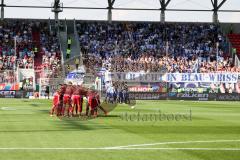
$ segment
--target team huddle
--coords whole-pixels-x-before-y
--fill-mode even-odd
[[[53,104],[50,113],[51,117],[52,115],[53,117],[54,113],[58,116],[66,116],[70,117],[75,116],[81,116],[83,111],[83,106],[84,96],[87,100],[86,107],[86,116],[97,116],[98,109],[100,109],[106,114],[108,113],[101,107],[100,102],[100,97],[97,91],[85,88],[79,85],[66,84],[62,84],[64,85],[61,85],[60,89],[55,92],[53,98]],[[90,113],[89,115],[89,111],[90,109]]]

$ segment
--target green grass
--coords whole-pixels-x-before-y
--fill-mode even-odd
[[[181,160],[185,159],[198,160],[206,159],[207,160],[223,160],[228,159],[235,160],[239,160],[240,154],[240,150],[220,150],[224,148],[240,149],[240,102],[201,102],[179,101],[138,101],[134,110],[125,105],[120,105],[106,117],[100,117],[96,119],[81,120],[76,118],[68,119],[60,119],[56,117],[50,117],[48,113],[51,105],[51,101],[45,100],[0,99],[0,160],[33,160],[37,159],[66,160],[81,159],[94,160],[98,159],[105,160],[122,160],[128,159],[147,160],[152,159],[171,160]],[[160,109],[162,113],[171,114],[189,114],[190,109],[192,112],[192,120],[168,121],[130,121],[122,120],[120,117],[126,113],[131,114],[148,114],[157,113]],[[105,147],[112,147],[133,145],[140,144],[152,144],[155,143],[161,143],[153,145],[128,147],[124,150],[116,149],[118,150],[101,149]],[[93,150],[85,150],[81,149],[75,150],[69,150],[65,149],[59,150],[31,150],[30,148],[97,148]],[[203,150],[199,149],[193,150],[182,150],[177,148],[211,148],[216,150]],[[195,142],[185,143],[187,141],[213,141],[200,143]],[[183,142],[184,143],[161,144],[165,142]],[[143,148],[140,150],[131,150],[127,148]],[[225,141],[213,142],[219,140],[237,140],[235,141]],[[165,150],[163,149],[153,149],[156,148],[169,148]],[[18,148],[17,150],[10,150],[10,148]],[[29,148],[24,150],[19,150],[19,148]]]

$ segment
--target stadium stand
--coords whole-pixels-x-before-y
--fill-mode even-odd
[[[0,68],[3,70],[9,69],[10,70],[14,68],[14,65],[17,59],[17,65],[21,68],[33,68],[33,57],[34,55],[32,51],[32,30],[31,25],[32,27],[33,23],[27,23],[23,21],[2,21],[0,27],[0,44],[1,42],[0,49]],[[14,37],[16,37],[16,54],[15,56]]]
[[[61,57],[59,45],[57,35],[56,33],[50,31],[50,30],[47,23],[43,23],[45,24],[42,24],[40,38],[40,47],[41,45],[40,52],[42,64],[41,62],[41,68],[43,72],[42,77],[54,78],[58,77],[59,73],[61,70]]]
[[[17,68],[28,69],[35,69],[35,81],[39,84],[39,79],[48,77],[55,78],[59,76],[61,71],[61,62],[60,64],[61,57],[58,40],[56,33],[50,31],[47,21],[27,20],[14,20],[10,19],[10,20],[1,21],[0,26],[0,61],[1,79],[1,83],[12,84],[16,82],[17,76],[16,72]],[[26,80],[27,83],[25,83],[23,88],[27,88],[24,86],[30,86],[27,84],[30,78],[23,78],[21,81],[22,82]],[[30,82],[34,81],[32,76]]]
[[[83,53],[87,53],[88,57],[86,59],[85,63],[92,71],[94,66],[99,67],[101,66],[106,68],[110,71],[114,71],[121,72],[126,71],[165,72],[180,73],[193,72],[230,71],[228,70],[236,71],[240,68],[233,68],[233,63],[229,56],[226,39],[221,32],[219,26],[211,24],[197,24],[175,23],[164,24],[154,23],[115,23],[111,24],[98,22],[79,22],[77,25],[81,49]],[[216,57],[216,43],[219,42],[219,49],[218,60]]]
[[[68,31],[72,37],[78,37],[86,72],[95,74],[97,70],[101,69],[113,72],[132,72],[185,73],[195,73],[199,72],[203,73],[212,72],[240,72],[240,68],[234,65],[234,61],[229,52],[229,48],[227,38],[229,39],[233,47],[237,48],[237,53],[239,53],[239,35],[233,33],[226,36],[222,33],[220,26],[208,23],[167,23],[163,24],[159,23],[143,22],[114,22],[110,24],[106,22],[74,21],[74,26],[70,21],[66,27],[72,26]],[[57,78],[62,77],[62,71],[64,67],[75,64],[70,62],[67,66],[62,66],[62,53],[67,52],[59,46],[67,45],[65,40],[59,40],[61,38],[56,30],[52,30],[48,22],[43,20],[39,21],[35,20],[23,21],[25,20],[7,20],[1,22],[0,29],[0,68],[3,72],[1,73],[2,79],[2,83],[14,83],[18,77],[12,77],[15,62],[17,62],[15,68],[34,69],[35,73],[35,82],[39,84],[39,78]],[[32,86],[33,77],[24,77],[20,82],[27,81],[26,86]],[[229,85],[221,84],[220,87],[222,92],[226,91]],[[14,38],[16,36],[16,55],[15,53]],[[217,50],[216,45],[218,42],[218,57],[216,54]],[[73,38],[73,46],[77,44]],[[116,86],[124,87],[116,82]],[[72,70],[67,70],[67,74]]]

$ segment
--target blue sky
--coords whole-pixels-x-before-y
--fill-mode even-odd
[[[160,11],[126,11],[114,10],[113,13],[113,20],[133,20],[140,21],[160,21]],[[54,16],[50,9],[39,9],[5,8],[5,17],[10,18],[53,18]],[[206,22],[212,22],[212,12],[170,12],[166,12],[166,21],[183,21]],[[80,19],[87,20],[85,19],[98,20],[105,20],[107,16],[107,10],[72,10],[66,9],[58,16],[61,18],[74,19]],[[186,9],[212,9],[211,0],[172,0],[169,4],[168,8]],[[116,0],[114,7],[118,7],[125,8],[129,7],[140,8],[160,8],[159,0]],[[61,0],[64,6],[74,6],[97,7],[107,7],[107,0]],[[5,0],[5,4],[10,5],[39,5],[50,6],[53,0]],[[225,13],[219,12],[219,18],[220,22],[236,22],[240,23],[240,13]],[[225,9],[227,10],[231,9],[240,10],[240,0],[227,0],[221,9]]]

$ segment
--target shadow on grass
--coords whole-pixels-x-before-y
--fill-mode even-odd
[[[99,115],[98,117],[111,118],[120,118],[120,115],[106,115],[108,116],[103,115]]]
[[[157,126],[155,125],[153,126],[149,124],[149,125],[142,126],[142,124],[140,128],[138,125],[134,125],[128,126],[130,125],[118,126],[114,126],[120,129],[130,133],[152,134],[214,134],[218,135],[225,134],[238,134],[240,133],[240,129],[239,127],[231,126]],[[141,124],[142,122],[138,123]]]
[[[35,107],[39,107],[39,105],[37,104],[30,104],[30,106]]]
[[[108,129],[112,129],[111,127],[103,125],[93,121],[91,120],[96,120],[96,118],[84,116],[80,116],[82,117],[57,117],[64,123],[59,126],[66,129],[71,129],[75,128],[73,129],[86,130],[91,130]]]
[[[22,102],[30,102],[30,100],[28,99],[24,99],[26,100],[22,100]]]

